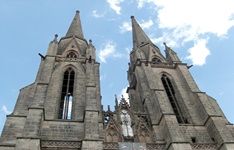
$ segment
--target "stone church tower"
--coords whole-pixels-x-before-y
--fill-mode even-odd
[[[9,150],[13,149],[22,150],[61,150],[78,149],[82,147],[84,149],[91,149],[95,146],[98,150],[102,148],[103,128],[100,89],[99,68],[100,64],[96,60],[95,49],[90,39],[89,43],[84,39],[80,19],[79,12],[78,10],[67,32],[66,36],[61,38],[59,42],[57,40],[57,34],[54,40],[50,42],[46,56],[41,55],[41,62],[35,82],[21,89],[15,108],[12,114],[8,115],[1,137],[0,144],[0,149]]]
[[[229,123],[222,111],[215,100],[204,92],[200,91],[191,75],[189,71],[190,66],[182,62],[174,51],[164,43],[166,58],[162,55],[159,48],[152,42],[132,16],[133,49],[130,54],[130,60],[128,72],[128,76],[129,86],[127,91],[129,95],[129,105],[123,97],[118,105],[117,99],[116,102],[115,111],[109,110],[103,113],[105,119],[104,124],[105,134],[104,147],[108,148],[125,149],[137,149],[160,150],[234,150],[234,129],[233,124]]]
[[[200,91],[192,77],[189,71],[189,66],[181,61],[175,52],[165,44],[165,48],[166,58],[162,55],[158,47],[154,45],[133,17],[132,16],[133,49],[130,55],[130,60],[128,74],[129,85],[127,92],[129,95],[129,102],[123,98],[119,101],[115,98],[115,110],[111,111],[109,107],[107,111],[103,110],[101,103],[99,64],[96,60],[96,52],[91,40],[88,42],[84,39],[80,19],[78,10],[65,37],[57,41],[57,34],[50,44],[46,56],[41,55],[41,64],[35,82],[21,89],[15,108],[12,114],[8,115],[0,140],[0,150],[77,150],[81,149],[86,150],[117,149],[130,150],[234,150],[234,127],[228,121],[215,100],[204,92]]]

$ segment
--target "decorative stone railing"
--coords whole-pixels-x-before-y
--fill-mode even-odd
[[[111,143],[107,142],[104,142],[103,145],[103,149],[106,150],[118,150],[125,149],[120,147],[123,146],[125,143],[126,145],[125,150],[127,146],[127,148],[131,147],[132,150],[137,149],[139,149],[140,146],[142,146],[141,149],[144,150],[164,150],[165,145],[163,144],[150,144],[146,143],[148,144],[142,143],[131,143],[125,142],[115,143],[109,142]],[[122,146],[119,146],[120,145]]]
[[[45,141],[42,140],[41,143],[41,147],[44,148],[48,148],[57,147],[55,148],[59,147],[74,148],[80,148],[81,146],[81,142],[71,141],[50,141],[52,140],[48,141],[47,140]]]
[[[217,150],[217,145],[215,144],[191,144],[192,149],[195,150]]]
[[[217,145],[215,144],[191,144],[192,150],[217,150]],[[145,144],[146,146],[146,148],[142,148],[142,150],[165,150],[165,144],[150,144],[149,143]],[[119,147],[120,143],[115,143],[109,142],[111,143],[105,142],[103,144],[103,149],[106,150],[119,150],[119,149],[121,150],[121,147]],[[134,146],[132,146],[131,145],[131,149],[134,150]],[[131,144],[133,145],[133,143]]]

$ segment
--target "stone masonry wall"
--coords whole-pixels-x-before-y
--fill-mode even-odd
[[[16,137],[22,136],[24,126],[26,119],[26,117],[22,117],[12,116],[8,115],[10,116],[7,116],[7,121],[6,119],[5,125],[3,129],[2,134],[0,139],[0,143],[9,144],[15,144]]]
[[[77,141],[82,140],[84,136],[84,123],[76,122],[54,120],[55,121],[43,121],[41,131],[41,135],[40,135],[42,140],[54,140]]]
[[[185,126],[180,126],[182,132],[184,137],[185,137],[186,142],[188,142],[193,143],[191,138],[194,137],[196,141],[195,143],[212,143],[216,144],[215,143],[211,138],[207,131],[205,126],[197,126],[187,125]]]
[[[34,83],[32,84],[31,84],[21,89],[19,94],[18,97],[13,113],[15,115],[19,115],[26,116],[28,112],[28,108],[30,105],[33,99],[34,94],[36,89],[36,84]]]

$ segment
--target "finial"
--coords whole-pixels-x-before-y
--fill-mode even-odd
[[[53,35],[55,36],[53,41],[56,42],[57,42],[57,40],[58,34]]]
[[[92,40],[90,38],[89,42],[89,46],[94,46],[92,44]]]
[[[115,95],[115,99],[116,107],[118,107],[118,104],[117,95]]]
[[[169,48],[166,44],[166,42],[162,43],[165,45],[166,50],[170,50],[170,46]]]
[[[76,10],[76,13],[80,13],[80,11],[78,10]]]
[[[134,19],[134,16],[129,17],[132,19]]]

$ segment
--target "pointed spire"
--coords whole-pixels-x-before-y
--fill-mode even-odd
[[[47,51],[47,55],[56,55],[58,47],[58,40],[57,42],[58,35],[56,34],[55,33],[54,38],[49,44],[48,50]]]
[[[180,59],[178,57],[176,52],[171,49],[171,48],[167,46],[165,42],[163,44],[165,45],[165,49],[166,57],[170,63],[175,62],[180,62]]]
[[[145,43],[151,42],[151,40],[149,38],[137,22],[134,17],[135,16],[131,16],[132,22],[132,30],[133,40],[133,44],[134,48],[136,48],[141,45]]]
[[[70,26],[66,35],[66,37],[69,37],[74,36],[78,38],[84,39],[83,33],[82,30],[80,18],[79,12],[77,9],[76,14]]]
[[[117,109],[119,105],[118,102],[117,95],[115,95],[115,109]]]
[[[115,95],[115,102],[117,106],[118,104],[118,102],[117,95]]]
[[[163,43],[165,47],[166,52],[167,51],[176,53],[171,49],[171,48],[167,46],[166,42]]]
[[[166,57],[168,57],[170,52],[171,52],[170,46],[169,48],[166,43],[167,42],[162,43],[164,44],[165,48]]]
[[[90,63],[91,61],[92,60],[96,60],[96,50],[92,43],[92,41],[90,38],[89,42],[88,47],[86,51],[86,57],[89,61]]]

